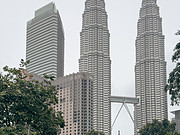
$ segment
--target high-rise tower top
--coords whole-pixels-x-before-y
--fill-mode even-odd
[[[142,3],[142,5],[150,4],[154,4],[158,1],[156,0],[143,0]]]
[[[57,10],[54,3],[52,2],[50,3],[35,11],[35,17],[36,17],[46,12],[52,12],[56,13],[57,11]]]
[[[98,7],[102,9],[106,8],[105,7],[105,3],[104,0],[87,0],[85,4],[85,8],[88,9],[88,8],[92,8],[96,7],[97,8]]]
[[[47,17],[55,14],[59,14],[57,9],[56,8],[55,4],[52,2],[48,4],[35,11],[35,17],[29,21],[27,23],[27,27],[29,27],[29,25],[32,25],[37,22],[44,19],[44,18],[48,18]]]

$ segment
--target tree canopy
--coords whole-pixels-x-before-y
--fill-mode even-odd
[[[174,70],[170,72],[168,82],[165,88],[165,91],[168,92],[169,92],[169,94],[171,97],[171,105],[179,105],[180,101],[180,64],[179,60],[180,56],[180,42],[178,42],[175,47],[174,51],[175,51],[172,57],[172,62],[175,62],[176,63],[176,67],[173,69]],[[179,30],[176,34],[176,35],[180,35],[180,31]]]
[[[27,132],[28,128],[32,129],[31,130],[31,134],[44,135],[56,135],[60,128],[64,127],[64,121],[61,112],[55,112],[51,105],[58,103],[58,101],[56,96],[56,92],[55,88],[51,83],[52,77],[44,76],[46,77],[43,81],[31,80],[26,80],[29,75],[22,73],[23,68],[29,62],[24,62],[24,60],[21,60],[20,68],[16,69],[17,68],[10,68],[7,66],[3,68],[5,75],[0,72],[0,111],[0,133],[11,132],[15,134],[20,134],[18,132]],[[18,128],[23,126],[24,128]],[[19,131],[19,129],[22,129],[22,131]]]
[[[175,132],[175,128],[176,124],[175,123],[171,123],[166,119],[162,120],[164,121],[153,120],[153,122],[152,123],[148,123],[139,131],[140,135],[180,135],[179,133]]]
[[[4,127],[0,129],[0,135],[27,135],[27,128],[25,126],[21,125],[16,125],[16,127]],[[31,130],[30,135],[37,135],[37,133],[36,133],[32,131]]]
[[[102,132],[96,131],[93,129],[88,132],[84,134],[86,135],[104,135],[104,133]]]

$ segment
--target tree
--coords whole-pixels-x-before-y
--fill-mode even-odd
[[[61,112],[55,112],[51,106],[56,104],[58,101],[56,96],[56,92],[55,87],[50,83],[53,77],[49,77],[45,74],[45,79],[41,82],[34,80],[31,81],[27,80],[28,74],[22,73],[23,68],[29,63],[23,61],[25,60],[21,60],[20,68],[18,69],[14,68],[10,68],[7,66],[3,68],[6,74],[4,76],[1,72],[0,75],[0,128],[0,132],[4,132],[6,130],[10,131],[17,130],[19,126],[23,127],[27,129],[30,128],[32,133],[33,132],[39,135],[55,135],[60,129],[64,127],[64,121]]]
[[[97,131],[96,131],[93,129],[88,132],[84,134],[86,135],[104,135],[104,133]]]
[[[27,128],[24,126],[20,125],[16,125],[16,127],[4,127],[0,129],[0,135],[27,135]],[[37,133],[36,133],[32,131],[31,130],[30,135],[37,135]]]
[[[180,101],[180,64],[179,60],[180,56],[180,42],[178,42],[175,47],[174,51],[175,51],[172,57],[172,62],[175,62],[176,63],[176,67],[174,68],[172,72],[170,72],[168,82],[165,88],[166,93],[167,92],[169,91],[169,93],[171,96],[171,105],[179,105]],[[179,30],[176,34],[176,35],[180,35],[180,31]]]
[[[177,134],[179,133],[175,132],[175,128],[176,124],[175,123],[171,123],[166,119],[162,120],[164,121],[153,120],[153,122],[152,123],[148,123],[139,131],[140,135],[176,135],[180,135],[180,134]]]

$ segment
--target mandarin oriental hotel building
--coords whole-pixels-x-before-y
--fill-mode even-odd
[[[52,105],[53,109],[57,112],[62,112],[62,115],[65,122],[65,127],[61,128],[61,132],[57,134],[60,135],[83,135],[87,132],[93,129],[93,79],[89,73],[85,72],[77,72],[79,73],[75,73],[62,77],[56,78],[56,80],[52,81],[52,85],[54,85],[57,91],[58,104]],[[32,73],[32,77],[27,79],[32,80],[37,80],[41,82],[45,79],[39,75]],[[24,72],[28,73],[27,71]]]
[[[55,105],[54,108],[56,112],[60,111],[63,112],[63,117],[65,121],[65,126],[61,131],[60,135],[83,135],[87,132],[93,129],[93,80],[89,73],[82,72],[78,72],[80,73],[72,74],[58,78],[54,81],[53,80],[53,85],[56,86],[58,100],[58,104]]]

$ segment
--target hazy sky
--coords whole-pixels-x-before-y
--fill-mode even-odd
[[[139,16],[139,10],[141,6],[141,0],[105,0],[106,4],[106,9],[108,16],[109,27],[110,35],[110,43],[112,66],[112,95],[127,96],[134,96],[135,91],[134,86],[135,79],[134,78],[135,52],[135,43],[137,27],[137,23]],[[8,65],[11,67],[18,67],[19,62],[21,58],[25,59],[26,43],[26,22],[34,17],[34,11],[52,1],[50,0],[1,0],[0,9],[0,56],[0,72],[2,72],[2,66]],[[65,75],[70,74],[74,72],[78,72],[78,63],[80,48],[80,33],[82,26],[82,14],[84,10],[84,4],[85,0],[54,0],[56,6],[60,13],[64,28],[65,34]],[[180,0],[158,0],[158,5],[160,8],[160,15],[163,20],[163,33],[165,36],[165,47],[167,66],[167,76],[174,66],[171,61],[171,57],[173,53],[173,49],[176,43],[179,41],[180,37],[175,36],[174,34],[180,27],[180,14],[179,10]],[[121,135],[133,135],[133,124],[130,118],[126,112],[125,108],[123,108],[122,112],[121,112],[113,129],[113,135],[117,135],[117,129],[121,130]],[[112,104],[112,122],[114,119],[115,115],[120,108],[120,104]],[[168,103],[169,112],[178,108],[179,107],[171,107]],[[131,108],[131,113],[133,113],[133,106],[129,105],[130,110]],[[169,120],[174,116],[169,113]]]

